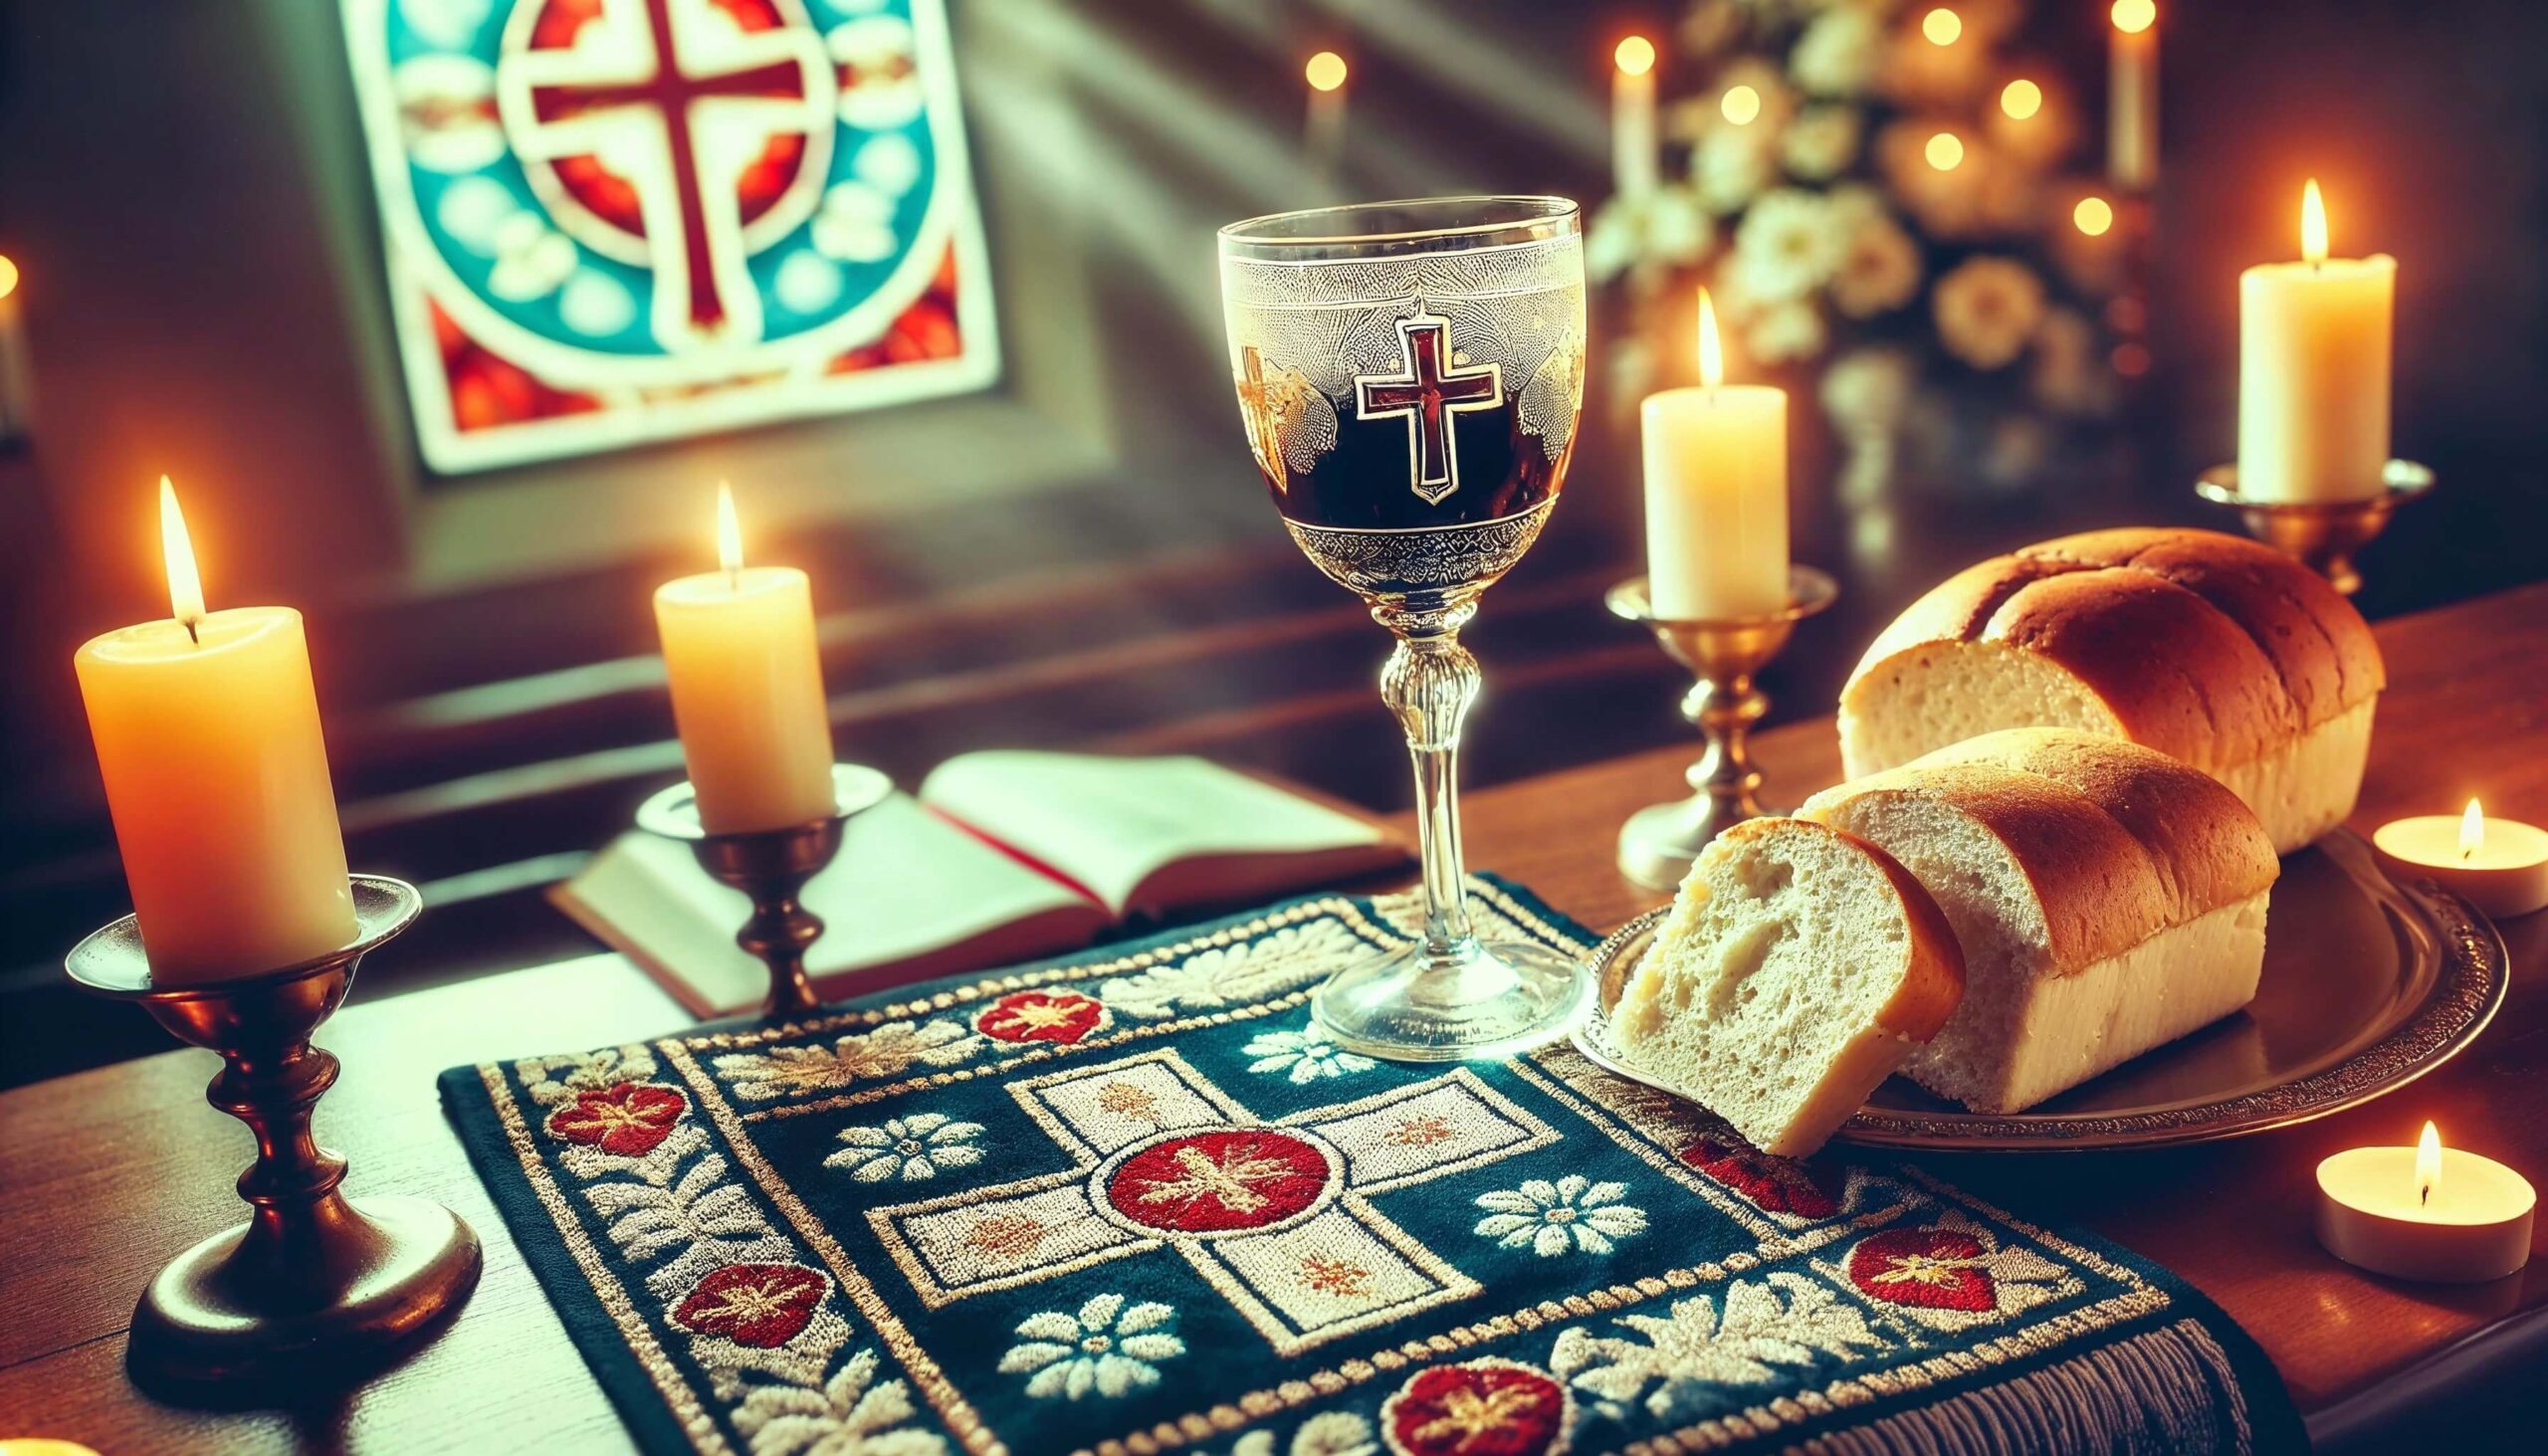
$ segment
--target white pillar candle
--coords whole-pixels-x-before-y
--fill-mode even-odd
[[[2382,825],[2375,832],[2374,845],[2393,874],[2406,878],[2430,879],[2461,897],[2489,917],[2502,920],[2548,909],[2548,831],[2522,822],[2485,816],[2474,798],[2459,816],[2416,816]]]
[[[2156,181],[2158,165],[2158,41],[2155,0],[2116,0],[2109,11],[2111,19],[2108,111],[2108,177],[2117,188],[2129,192],[2149,190]]]
[[[75,663],[151,978],[163,987],[237,978],[315,958],[350,942],[357,928],[301,615],[287,606],[242,607],[207,613],[186,529],[173,490],[163,477],[159,502],[173,617],[105,633],[79,648]]]
[[[719,529],[722,570],[675,579],[657,589],[655,608],[684,758],[703,825],[710,833],[736,833],[780,828],[822,820],[834,813],[833,755],[807,575],[793,567],[743,567],[730,491],[720,485]]]
[[[2405,1280],[2474,1284],[2503,1277],[2524,1268],[2530,1249],[2536,1192],[2524,1177],[2500,1162],[2460,1149],[2441,1147],[2437,1127],[2427,1122],[2418,1147],[2365,1147],[2338,1152],[2319,1163],[2316,1231],[2321,1244],[2337,1257],[2366,1269]]]
[[[2380,496],[2390,449],[2391,368],[2395,260],[2383,254],[2360,260],[2330,259],[2325,207],[2313,178],[2304,191],[2302,215],[2303,262],[2252,266],[2240,276],[2241,331],[2237,490],[2246,499],[2271,503],[2334,502]]]
[[[1723,619],[1777,613],[1789,605],[1789,545],[1786,391],[1773,387],[1722,384],[1722,357],[1712,300],[1701,290],[1699,334],[1702,385],[1662,391],[1643,400],[1641,414],[1650,602],[1656,617],[1669,620]]]
[[[1642,195],[1655,189],[1659,174],[1659,152],[1654,66],[1657,54],[1652,44],[1642,36],[1630,36],[1618,43],[1614,53],[1615,66],[1612,101],[1612,128],[1614,187],[1620,196]]]

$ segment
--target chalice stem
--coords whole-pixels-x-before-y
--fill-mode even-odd
[[[1384,699],[1403,727],[1412,758],[1425,913],[1424,936],[1426,950],[1437,957],[1452,955],[1475,939],[1465,902],[1463,852],[1457,802],[1457,761],[1461,727],[1480,686],[1480,671],[1472,654],[1458,644],[1455,628],[1431,636],[1401,636],[1381,677]]]

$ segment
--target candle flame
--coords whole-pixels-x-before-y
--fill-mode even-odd
[[[2155,0],[2115,0],[2110,11],[2112,22],[2118,30],[2128,34],[2137,34],[2150,28],[2157,18]]]
[[[1706,387],[1715,388],[1722,383],[1724,370],[1721,339],[1711,293],[1703,286],[1699,292],[1699,317],[1697,335],[1697,351],[1701,381]]]
[[[191,638],[197,635],[197,625],[206,614],[202,587],[189,532],[170,479],[163,475],[159,484],[160,520],[165,570],[173,617],[186,628]]]
[[[1618,70],[1627,76],[1643,76],[1655,65],[1656,52],[1652,43],[1640,35],[1631,35],[1620,41],[1614,50],[1614,61]]]
[[[2484,845],[2485,825],[2479,801],[2473,797],[2468,803],[2461,818],[2458,834],[2459,857],[2464,861],[2469,859]]]
[[[2315,177],[2306,180],[2301,211],[2302,252],[2304,260],[2314,265],[2323,263],[2329,255],[2329,226],[2322,195]]]
[[[2437,1126],[2429,1120],[2424,1126],[2417,1148],[2415,1167],[2420,1206],[2429,1205],[2433,1194],[2439,1189],[2442,1173],[2442,1147]]]
[[[1320,51],[1309,58],[1305,68],[1305,80],[1314,90],[1324,93],[1331,93],[1342,87],[1347,79],[1348,67],[1343,57],[1332,51]]]
[[[739,524],[730,484],[721,481],[719,485],[717,529],[720,566],[731,580],[743,567],[743,554]]]

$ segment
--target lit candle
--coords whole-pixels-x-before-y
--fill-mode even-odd
[[[2108,176],[2116,187],[2127,191],[2148,190],[2155,182],[2158,163],[2158,43],[2155,0],[2115,0],[2111,8],[2108,130]]]
[[[1332,180],[1340,162],[1345,128],[1347,64],[1338,52],[1320,51],[1308,59],[1304,75],[1309,88],[1303,144],[1313,179],[1323,184]]]
[[[731,491],[721,483],[717,513],[721,570],[674,579],[658,589],[654,601],[678,730],[702,823],[711,834],[785,828],[824,819],[834,813],[833,755],[807,575],[794,567],[743,566]]]
[[[245,977],[326,954],[354,938],[355,919],[301,614],[272,605],[207,612],[190,542],[172,486],[160,483],[161,531],[173,616],[102,634],[80,648],[74,660],[151,978],[162,986]]]
[[[2378,1273],[2418,1281],[2471,1283],[2496,1279],[2522,1269],[2529,1257],[2535,1197],[2531,1184],[2508,1166],[2477,1154],[2442,1146],[2436,1126],[2427,1122],[2417,1147],[2366,1147],[2337,1152],[2318,1166],[2317,1234],[2321,1244],[2340,1259]]]
[[[2315,179],[2304,187],[2301,225],[2303,262],[2252,266],[2240,276],[2241,331],[2237,477],[2239,494],[2250,500],[2279,503],[2359,500],[2382,494],[2390,444],[2390,378],[2395,260],[2383,254],[2360,260],[2329,259],[2327,214]]]
[[[1720,619],[1776,613],[1789,605],[1786,392],[1772,386],[1723,384],[1722,352],[1712,299],[1701,290],[1698,337],[1701,385],[1668,390],[1646,397],[1641,410],[1650,600],[1656,617],[1669,620]]]
[[[2485,817],[2478,801],[2472,798],[2461,815],[2418,816],[2391,822],[2376,829],[2373,842],[2393,873],[2406,877],[2431,879],[2463,898],[2488,917],[2503,919],[2530,914],[2548,907],[2548,830],[2517,821]]]
[[[1623,196],[1641,195],[1654,189],[1658,180],[1658,132],[1654,69],[1656,50],[1645,37],[1631,35],[1615,47],[1612,104],[1612,136],[1615,192]]]

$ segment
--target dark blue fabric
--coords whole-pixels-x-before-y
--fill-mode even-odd
[[[1381,1449],[1488,1456],[1620,1447],[1647,1438],[1779,1448],[1815,1437],[1877,1449],[2284,1449],[2298,1446],[2298,1422],[2269,1362],[2222,1311],[2162,1270],[2092,1237],[2039,1230],[1906,1166],[1826,1157],[1803,1166],[1761,1158],[1700,1113],[1608,1078],[1564,1048],[1458,1068],[1375,1064],[1343,1053],[1309,1027],[1306,991],[1342,958],[1399,940],[1412,912],[1393,902],[1318,897],[1014,972],[900,989],[782,1028],[733,1022],[642,1045],[446,1072],[444,1101],[521,1248],[646,1451],[1129,1451],[1188,1444],[1277,1455]],[[1500,931],[1581,947],[1593,937],[1514,886],[1480,880],[1476,908]]]

